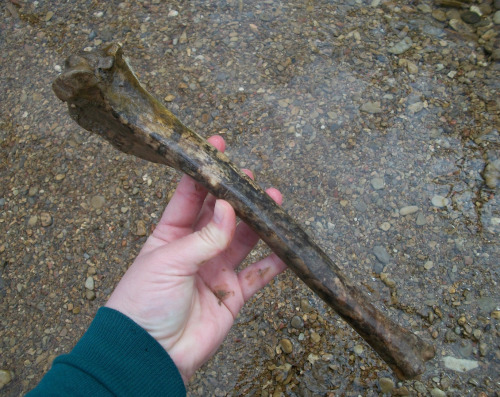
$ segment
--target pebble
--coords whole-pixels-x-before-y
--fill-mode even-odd
[[[387,287],[392,288],[396,286],[396,282],[388,276],[390,275],[386,273],[380,273],[380,278],[381,280]]]
[[[165,96],[164,99],[167,102],[171,102],[175,99],[175,95],[171,94],[169,94]]]
[[[456,31],[463,34],[470,34],[474,32],[473,28],[461,20],[457,19],[452,19],[448,22],[450,26],[451,27]]]
[[[383,264],[387,264],[391,261],[391,257],[387,251],[383,246],[376,246],[373,248],[373,252],[377,259],[378,260]]]
[[[364,345],[358,344],[354,346],[353,350],[355,354],[360,355],[364,352],[364,347],[362,346]]]
[[[288,339],[283,339],[280,341],[280,345],[284,353],[288,354],[292,353],[293,349],[293,345],[291,341]]]
[[[438,388],[433,388],[430,392],[431,396],[434,397],[446,397],[446,393],[440,389]]]
[[[500,10],[499,10],[497,11],[496,11],[493,17],[493,22],[498,25],[500,24]]]
[[[85,284],[85,288],[91,291],[95,290],[94,289],[94,281],[93,277],[90,276],[86,278]]]
[[[144,221],[140,220],[136,222],[136,226],[135,235],[140,236],[145,236],[147,233],[146,225]]]
[[[47,22],[51,20],[54,14],[54,12],[50,11],[45,15],[45,21]]]
[[[431,201],[432,205],[439,208],[446,207],[449,203],[449,199],[439,195],[436,195],[432,197]]]
[[[302,312],[307,313],[311,312],[313,308],[312,307],[309,302],[308,299],[303,298],[300,302],[300,308]]]
[[[101,195],[96,195],[91,198],[91,203],[90,201],[91,206],[95,209],[100,209],[104,206],[105,202],[105,198]]]
[[[426,224],[427,222],[425,215],[421,212],[417,215],[416,223],[418,226],[422,226]]]
[[[399,212],[401,216],[409,215],[415,213],[419,210],[419,207],[417,206],[406,206],[402,208],[401,208]]]
[[[486,165],[482,174],[484,180],[486,184],[490,189],[494,189],[500,186],[500,159],[497,159],[493,161],[488,161]]]
[[[472,11],[466,11],[461,14],[461,19],[465,22],[469,24],[474,24],[480,21],[481,19],[480,15]]]
[[[41,213],[40,214],[40,220],[43,227],[47,227],[52,225],[53,221],[53,220],[52,216],[48,213],[47,212],[43,212]]]
[[[394,389],[395,385],[392,379],[384,377],[379,379],[379,385],[382,393],[389,393]]]
[[[424,264],[424,268],[427,270],[429,270],[433,268],[434,266],[434,265],[433,261],[428,261]]]
[[[391,224],[388,222],[384,222],[380,225],[380,229],[384,231],[388,231],[391,227]]]
[[[0,369],[0,390],[4,387],[9,383],[10,383],[13,377],[11,371],[3,369]]]
[[[389,52],[393,54],[398,55],[402,54],[411,48],[411,47],[413,43],[411,38],[407,36],[405,38],[388,49]]]
[[[419,112],[424,109],[424,103],[419,101],[411,104],[407,106],[408,111],[412,114],[415,114]]]
[[[380,113],[382,112],[381,103],[380,101],[376,101],[372,102],[369,101],[369,102],[364,103],[360,108],[361,111],[372,114]]]
[[[464,359],[460,359],[450,356],[445,356],[443,359],[444,364],[446,368],[456,371],[460,372],[464,372],[469,371],[478,367],[479,366],[477,361]]]
[[[447,19],[446,13],[442,10],[434,10],[431,15],[432,15],[433,18],[441,22],[445,22]]]
[[[30,216],[30,217],[27,224],[31,227],[35,226],[38,220],[38,216],[36,215],[32,215],[34,216]]]
[[[304,323],[302,318],[299,316],[294,316],[291,321],[291,324],[293,328],[297,329],[301,329],[304,327]]]
[[[385,183],[383,178],[375,177],[377,178],[373,178],[370,182],[373,188],[373,189],[378,190],[382,189],[385,187]]]
[[[319,343],[321,339],[321,337],[318,333],[314,332],[311,332],[311,339],[313,343]]]

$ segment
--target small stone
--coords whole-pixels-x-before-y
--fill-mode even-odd
[[[441,22],[445,22],[447,20],[446,13],[442,10],[434,10],[431,15],[432,15],[433,18]]]
[[[85,288],[88,290],[94,290],[94,281],[93,277],[88,276],[85,282]]]
[[[54,14],[54,12],[50,11],[45,15],[45,21],[47,22],[51,20]]]
[[[179,12],[176,10],[170,10],[167,15],[169,17],[175,17],[179,15]]]
[[[29,190],[28,194],[31,198],[32,197],[38,193],[38,188],[36,187],[31,187]]]
[[[105,198],[104,197],[100,195],[96,195],[91,198],[91,206],[95,209],[100,209],[104,206],[105,202]]]
[[[391,261],[391,257],[387,251],[383,246],[376,246],[373,248],[373,252],[377,259],[378,260],[383,264],[387,264]]]
[[[372,102],[369,101],[369,102],[364,103],[360,108],[361,111],[372,114],[381,113],[382,111],[381,105],[380,101],[376,101]]]
[[[34,216],[30,216],[30,217],[27,224],[28,224],[29,227],[31,227],[35,226],[38,220],[38,216],[36,215],[32,215]]]
[[[500,10],[499,10],[497,11],[496,11],[493,17],[493,22],[498,25],[500,25]]]
[[[373,178],[370,183],[375,190],[379,190],[384,188],[385,187],[385,183],[383,178],[375,177],[377,178]]]
[[[140,236],[144,236],[147,234],[146,225],[144,221],[140,220],[136,222],[136,228],[135,235]]]
[[[65,178],[65,174],[59,173],[61,174],[57,174],[55,177],[55,180],[58,181],[60,181],[64,179]]]
[[[461,20],[457,19],[452,19],[447,23],[456,31],[465,34],[469,34],[474,32],[472,27],[465,23]]]
[[[302,312],[307,313],[311,312],[312,310],[312,308],[308,300],[304,298],[300,300],[300,308]]]
[[[458,359],[454,357],[450,356],[445,356],[443,359],[444,365],[449,369],[459,372],[465,372],[476,368],[479,366],[477,361],[464,359]]]
[[[301,329],[304,327],[304,323],[302,318],[299,316],[294,316],[291,321],[291,326],[296,329]]]
[[[318,333],[314,332],[311,332],[311,339],[313,343],[319,343],[321,339],[321,337]]]
[[[3,369],[0,369],[0,390],[7,385],[7,384],[11,382],[13,378],[12,373],[11,371]]]
[[[388,231],[391,227],[391,224],[388,222],[384,222],[380,225],[380,229],[384,231]]]
[[[52,216],[48,213],[46,212],[42,212],[40,215],[40,220],[43,227],[47,227],[53,224],[53,220]]]
[[[430,392],[431,396],[434,397],[446,397],[446,393],[440,389],[438,388],[433,388]]]
[[[85,295],[87,300],[93,300],[97,297],[96,296],[95,292],[90,290],[86,290]]]
[[[445,207],[449,204],[449,199],[439,195],[436,195],[432,197],[431,201],[433,206],[440,208]]]
[[[410,49],[413,43],[410,37],[405,37],[405,38],[388,49],[389,52],[396,55],[399,55],[405,52]]]
[[[399,212],[401,216],[402,215],[403,216],[412,214],[418,211],[419,209],[419,207],[415,206],[406,206],[402,208],[401,208]]]
[[[383,377],[385,378],[379,378],[379,385],[382,393],[389,393],[393,390],[395,385],[392,379]]]
[[[461,14],[461,19],[468,24],[474,24],[480,21],[481,19],[480,14],[479,16],[476,12],[470,11],[466,11]]]
[[[182,44],[187,43],[188,39],[187,40],[187,35],[186,31],[184,31],[179,38],[179,43]]]
[[[280,345],[283,351],[287,354],[288,354],[292,353],[293,349],[293,345],[291,341],[288,339],[283,339],[280,341]]]
[[[416,223],[418,226],[422,226],[426,224],[427,222],[425,215],[421,212],[417,215]]]
[[[414,386],[415,390],[418,392],[423,394],[424,396],[427,392],[427,389],[425,385],[421,382],[419,381],[415,381]]]
[[[418,10],[419,10],[423,13],[431,13],[432,9],[429,5],[422,3],[417,6]]]
[[[427,270],[428,270],[432,269],[434,265],[433,261],[428,261],[424,264],[424,268]]]
[[[171,94],[169,94],[165,96],[164,99],[167,102],[171,102],[175,99],[175,95]]]
[[[354,346],[353,350],[355,354],[360,355],[364,352],[364,347],[362,346],[364,345],[358,344]]]
[[[424,103],[419,101],[412,104],[408,105],[407,109],[411,114],[415,114],[421,111],[424,107]]]
[[[381,273],[380,276],[380,278],[385,285],[390,288],[394,288],[396,286],[396,282],[392,279],[391,279],[387,273]]]

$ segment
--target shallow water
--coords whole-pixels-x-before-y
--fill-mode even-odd
[[[122,155],[74,125],[49,88],[68,53],[110,41],[121,41],[141,81],[186,124],[206,137],[219,132],[226,139],[228,155],[240,166],[252,169],[261,185],[282,190],[286,208],[384,312],[435,345],[438,352],[420,381],[399,382],[366,344],[291,273],[285,273],[248,303],[218,354],[197,373],[190,386],[190,395],[378,395],[382,377],[395,382],[393,393],[429,393],[437,387],[449,395],[489,395],[498,392],[498,271],[500,219],[497,176],[489,170],[490,186],[485,185],[483,169],[500,157],[498,110],[499,67],[489,57],[476,33],[484,30],[458,32],[431,16],[427,9],[387,2],[269,1],[174,2],[26,2],[18,11],[18,21],[5,8],[2,23],[2,153],[0,222],[7,227],[0,240],[2,269],[2,368],[15,372],[15,379],[5,388],[7,395],[18,395],[34,386],[49,365],[52,357],[71,348],[145,239],[134,235],[137,220],[153,225],[178,177],[173,171]],[[477,362],[478,368],[460,373],[443,365],[445,355]],[[96,300],[86,300],[83,285],[90,269],[97,269]],[[391,49],[409,37],[412,45],[402,54],[391,54]],[[106,198],[104,207],[96,210],[89,201],[98,193]],[[293,344],[293,353],[285,354],[279,343],[286,338]],[[41,212],[48,212],[54,223],[41,226]],[[432,11],[457,12],[425,3]],[[293,316],[300,316],[303,326],[292,327]],[[491,23],[492,14],[484,13],[481,24]],[[250,257],[257,259],[266,252],[263,246]]]

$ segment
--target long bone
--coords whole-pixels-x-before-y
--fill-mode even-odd
[[[226,200],[231,204],[240,218],[254,229],[263,241],[320,297],[330,306],[361,335],[390,367],[400,379],[412,379],[425,371],[425,362],[435,356],[434,347],[394,322],[368,302],[367,298],[344,276],[339,268],[312,240],[295,221],[254,182],[243,173],[223,154],[211,146],[200,136],[186,127],[158,101],[143,88],[124,58],[120,44],[113,44],[95,52],[72,55],[67,59],[65,70],[53,83],[53,90],[62,101],[67,102],[70,115],[80,126],[103,137],[120,150],[146,160],[171,166],[189,175],[205,187],[215,196]]]

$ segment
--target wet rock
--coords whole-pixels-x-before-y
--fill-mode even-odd
[[[382,393],[389,393],[394,389],[395,385],[392,379],[388,378],[380,378],[379,381],[379,385]]]
[[[398,55],[402,54],[411,48],[411,47],[413,43],[410,37],[405,37],[405,38],[388,49],[389,52],[393,54]]]
[[[426,224],[427,222],[425,215],[421,212],[417,214],[416,223],[418,226],[422,226]]]
[[[381,113],[382,111],[381,105],[380,101],[376,101],[372,102],[369,101],[369,102],[364,103],[360,108],[361,111],[372,114]]]
[[[477,361],[464,359],[460,359],[450,356],[445,356],[443,359],[444,364],[446,368],[459,372],[466,372],[476,368],[479,366]]]
[[[376,246],[373,248],[373,252],[377,259],[378,260],[383,264],[387,264],[391,261],[391,257],[385,248],[386,247],[380,246]]]

